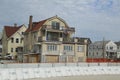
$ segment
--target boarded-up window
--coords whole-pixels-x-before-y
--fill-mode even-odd
[[[49,63],[58,62],[59,61],[59,57],[57,56],[46,56],[46,62],[51,62]]]
[[[78,62],[83,62],[83,57],[78,57]]]

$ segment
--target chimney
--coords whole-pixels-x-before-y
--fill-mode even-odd
[[[32,28],[32,20],[33,16],[31,15],[29,18],[29,27],[31,31]]]
[[[15,22],[14,27],[17,27],[17,24]]]

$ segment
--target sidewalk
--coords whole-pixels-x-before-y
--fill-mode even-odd
[[[90,76],[86,75],[87,76],[78,76],[74,77],[76,76],[66,77],[60,77],[50,78],[46,78],[32,79],[26,79],[29,80],[120,80],[120,75],[104,75],[92,76],[94,75]]]

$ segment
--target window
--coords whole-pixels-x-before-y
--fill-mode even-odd
[[[113,50],[113,48],[114,47],[110,46],[110,50]]]
[[[13,52],[13,48],[11,48],[11,52]]]
[[[16,42],[17,43],[19,43],[19,39],[17,37]]]
[[[53,21],[52,24],[53,29],[59,29],[60,27],[60,23],[55,21]]]
[[[16,48],[16,52],[18,52],[18,48]]]
[[[11,38],[11,43],[15,42],[14,41],[14,38]]]
[[[47,51],[57,51],[57,45],[48,45],[47,47]]]
[[[98,52],[96,54],[98,57]]]
[[[70,45],[66,46],[64,46],[64,50],[67,51],[72,51],[73,49],[74,48]]]
[[[91,55],[90,51],[89,53],[89,57]]]
[[[84,52],[84,46],[78,46],[78,47],[77,51],[80,52]]]
[[[21,32],[22,35],[24,35],[24,32]]]

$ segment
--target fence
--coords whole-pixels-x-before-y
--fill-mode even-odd
[[[120,63],[16,63],[12,64],[0,64],[0,68],[34,68],[47,67],[56,67],[69,66],[67,67],[72,66],[74,66],[72,67],[77,66],[83,67],[96,66],[120,66]]]

